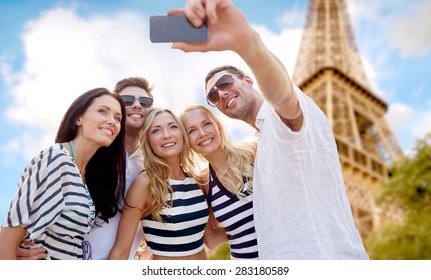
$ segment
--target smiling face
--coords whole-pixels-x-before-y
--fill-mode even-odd
[[[106,94],[94,99],[83,115],[76,120],[76,124],[78,127],[78,137],[82,137],[89,142],[94,142],[98,146],[109,146],[115,139],[119,133],[121,128],[121,122],[122,116],[120,103],[112,96]]]
[[[184,143],[183,138],[183,134],[181,129],[178,123],[172,115],[168,112],[162,111],[154,117],[153,121],[147,132],[148,142],[151,148],[155,155],[161,158],[165,159],[179,156],[183,150]]]
[[[204,156],[212,153],[220,148],[221,142],[221,134],[219,126],[216,124],[215,120],[211,118],[210,114],[205,110],[200,108],[196,108],[183,114],[182,118],[187,134],[191,148],[196,152]]]
[[[150,108],[146,108],[141,106],[138,99],[140,97],[149,97],[149,95],[143,88],[135,86],[127,86],[117,94],[122,95],[120,96],[127,95],[134,96],[135,98],[134,103],[130,106],[126,106],[126,133],[130,133],[130,131],[139,131],[142,127],[144,123],[146,114]]]
[[[230,75],[234,79],[234,83],[231,87],[226,90],[219,90],[219,99],[217,107],[221,112],[230,117],[236,119],[242,120],[246,120],[252,108],[254,108],[254,102],[252,92],[252,81],[246,76],[243,78],[233,75],[228,71],[224,70],[216,73],[208,81],[206,85],[206,92],[208,93],[214,86],[221,77],[225,75]]]

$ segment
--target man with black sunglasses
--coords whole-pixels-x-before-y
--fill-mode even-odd
[[[259,134],[254,171],[254,214],[260,259],[368,259],[358,232],[355,226],[345,188],[334,137],[327,118],[315,103],[298,88],[293,86],[284,65],[265,45],[258,34],[249,24],[243,13],[229,0],[188,0],[184,9],[173,9],[168,14],[184,13],[192,24],[197,27],[207,21],[210,39],[204,43],[174,43],[171,47],[188,52],[200,52],[230,50],[236,52],[247,64],[255,76],[261,92],[255,89],[253,80],[236,67],[224,66],[211,70],[205,80],[208,103],[229,117],[242,120],[258,130]]]

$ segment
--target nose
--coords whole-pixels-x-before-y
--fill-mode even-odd
[[[222,100],[226,99],[229,91],[227,90],[217,89],[219,98],[224,99]]]
[[[171,134],[170,133],[169,129],[163,129],[162,132],[162,137],[165,138],[169,138]]]
[[[133,108],[140,108],[142,107],[139,101],[139,100],[140,99],[135,97],[132,105]]]
[[[205,136],[207,134],[204,128],[203,127],[199,127],[198,130],[199,136]]]
[[[108,115],[107,118],[107,123],[110,125],[115,125],[116,122],[115,117],[114,115]]]

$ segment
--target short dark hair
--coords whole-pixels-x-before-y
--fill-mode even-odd
[[[134,86],[139,87],[145,90],[148,94],[150,98],[153,98],[152,91],[154,87],[154,86],[150,84],[148,80],[142,77],[128,77],[130,78],[125,78],[117,82],[115,86],[113,91],[115,94],[119,94],[123,89],[127,87]]]
[[[70,106],[63,118],[59,127],[55,140],[56,143],[62,143],[70,141],[76,137],[78,129],[76,125],[77,119],[85,113],[89,106],[93,103],[94,99],[104,95],[109,95],[116,99],[119,103],[121,107],[121,113],[123,117],[121,120],[121,128],[119,133],[110,146],[99,148],[86,166],[85,181],[95,205],[97,215],[105,221],[114,216],[120,211],[124,199],[125,185],[126,158],[125,145],[125,120],[126,112],[124,103],[121,97],[112,93],[107,88],[95,88],[84,93],[77,98]]]

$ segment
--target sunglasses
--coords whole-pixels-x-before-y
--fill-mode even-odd
[[[219,101],[219,94],[218,90],[226,91],[227,90],[231,88],[234,84],[234,80],[232,76],[230,75],[223,75],[215,84],[208,93],[206,99],[207,99],[207,103],[211,106],[216,107]]]
[[[125,104],[125,106],[132,106],[137,98],[141,106],[147,108],[151,107],[153,103],[153,99],[149,97],[139,97],[139,98],[129,95],[121,95],[121,97],[123,100]]]

